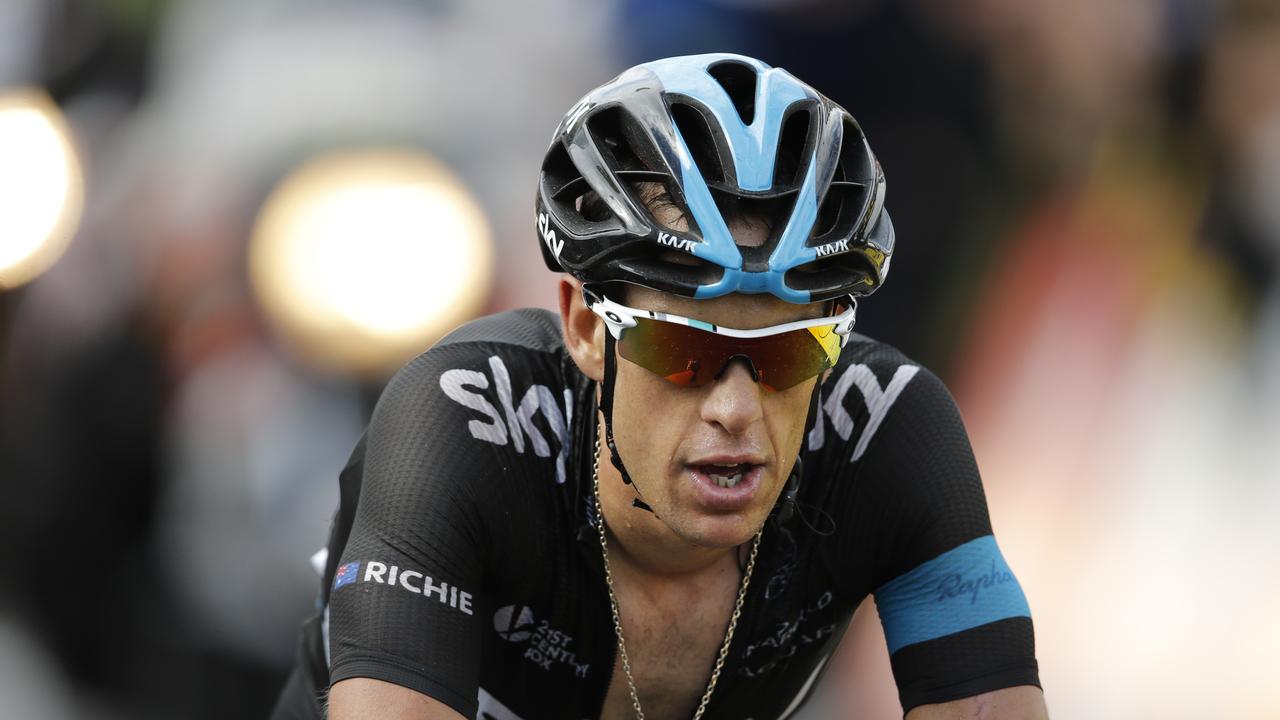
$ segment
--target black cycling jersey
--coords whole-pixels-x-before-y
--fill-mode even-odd
[[[320,610],[304,630],[300,664],[277,708],[276,717],[315,718],[329,684],[355,676],[380,679],[427,694],[471,719],[598,718],[614,670],[616,643],[604,578],[590,482],[596,420],[594,384],[579,372],[563,345],[557,317],[543,310],[521,310],[480,319],[457,330],[401,370],[384,390],[367,431],[340,477],[341,501],[331,532]],[[974,457],[954,402],[938,378],[884,344],[854,335],[821,391],[819,415],[803,446],[803,468],[795,513],[767,522],[754,575],[726,662],[705,718],[786,718],[805,700],[861,599],[874,592],[904,709],[1038,681],[1031,620],[1023,593],[996,546]]]

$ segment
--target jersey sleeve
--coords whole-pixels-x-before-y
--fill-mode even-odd
[[[995,542],[977,465],[955,402],[941,381],[930,371],[911,365],[899,365],[892,377],[906,380],[890,405],[870,408],[873,420],[878,414],[882,422],[868,442],[857,473],[859,502],[875,509],[877,532],[874,593],[904,711],[919,705],[945,702],[1017,685],[1039,685],[1031,616],[1024,594]]]
[[[329,586],[330,683],[357,677],[374,678],[406,687],[437,699],[466,717],[475,717],[480,654],[481,612],[479,608],[486,532],[479,496],[486,478],[501,472],[489,454],[478,450],[467,429],[476,416],[468,408],[443,398],[442,376],[460,385],[481,380],[480,373],[471,374],[463,345],[430,351],[405,367],[390,382],[376,406],[364,443],[363,478],[350,533]]]

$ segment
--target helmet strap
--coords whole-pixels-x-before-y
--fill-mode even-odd
[[[638,487],[630,477],[621,459],[614,439],[612,414],[614,389],[616,381],[616,343],[611,333],[606,330],[605,339],[604,376],[601,386],[601,394],[600,409],[603,415],[605,425],[606,441],[612,463],[619,471],[624,483],[633,487],[637,496],[632,503],[634,507],[654,513],[652,508],[641,499],[642,495]]]
[[[803,470],[802,452],[798,456],[783,491],[782,496],[776,509],[776,519],[779,524],[787,522],[795,513],[795,505]],[[804,445],[808,440],[809,433],[820,416],[821,387],[824,380],[819,376],[811,395],[805,427],[801,442],[802,450]]]

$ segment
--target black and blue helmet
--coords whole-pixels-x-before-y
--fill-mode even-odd
[[[874,292],[888,273],[894,242],[893,228],[884,206],[885,176],[857,123],[847,111],[785,71],[741,55],[707,54],[664,59],[636,66],[587,94],[571,108],[557,129],[542,166],[536,204],[538,233],[547,266],[590,282],[628,282],[684,296],[707,299],[730,293],[770,293],[789,302],[804,303]],[[736,245],[720,208],[727,199],[745,207],[757,202],[774,221],[768,240],[760,248]],[[661,183],[688,221],[688,229],[677,231],[658,222],[640,200],[635,185],[642,182]],[[584,198],[607,211],[584,214]],[[671,250],[697,259],[674,262]]]

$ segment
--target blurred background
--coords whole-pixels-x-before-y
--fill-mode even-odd
[[[336,476],[390,372],[454,325],[481,314],[522,306],[552,307],[555,277],[541,268],[530,211],[538,165],[553,126],[580,94],[634,63],[672,54],[735,50],[788,69],[847,107],[861,122],[886,171],[899,241],[891,283],[863,304],[859,328],[935,369],[955,392],[974,442],[1002,549],[1019,575],[1035,615],[1041,675],[1052,714],[1060,718],[1280,718],[1280,181],[1280,4],[1274,0],[543,0],[521,3],[492,0],[0,0],[0,568],[0,718],[212,718],[265,716],[293,659],[297,626],[318,590],[306,558],[323,544],[337,496]],[[874,608],[863,606],[808,718],[900,718]]]

